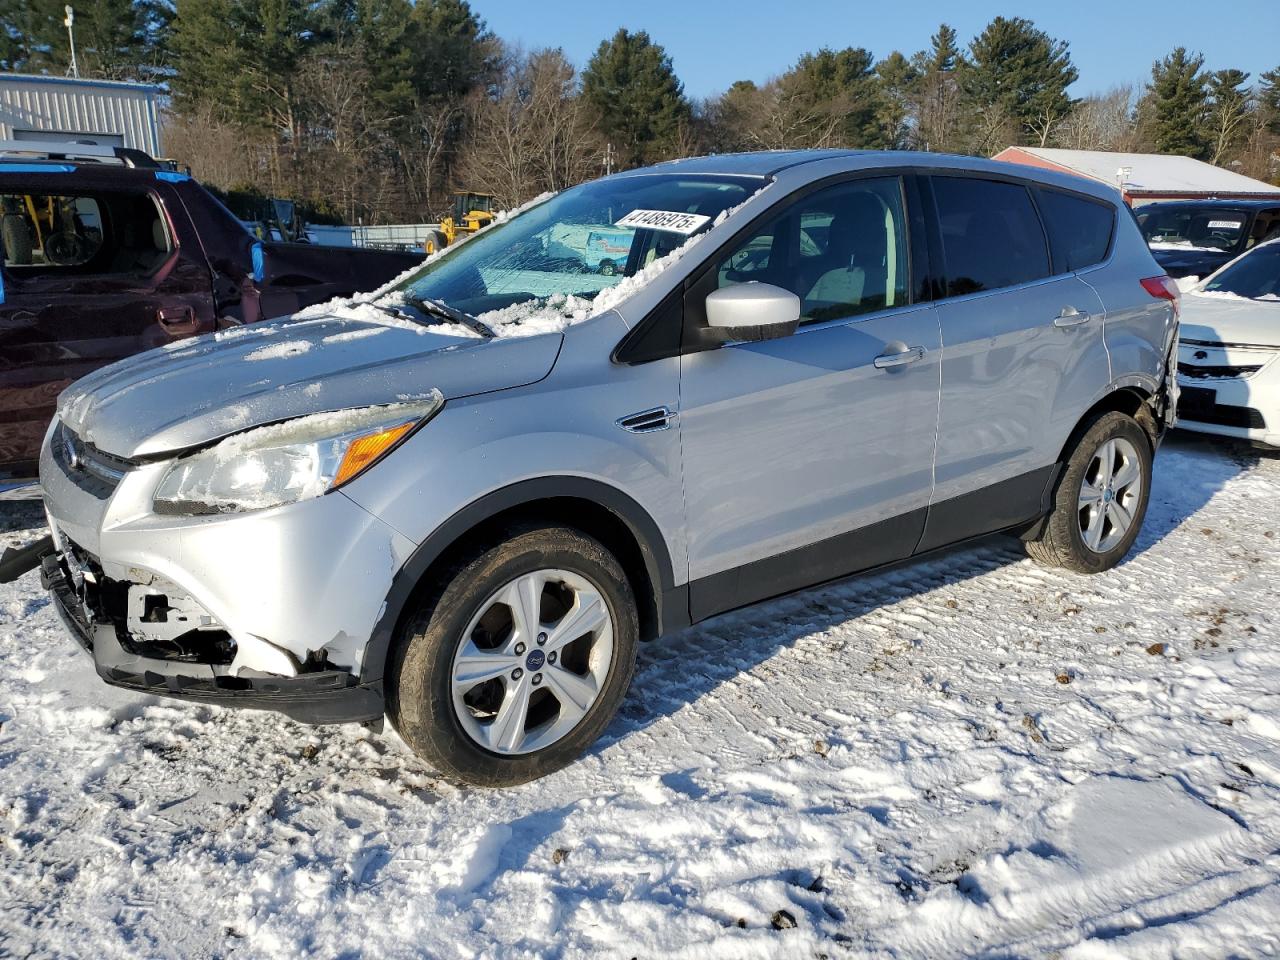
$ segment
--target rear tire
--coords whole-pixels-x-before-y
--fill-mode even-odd
[[[1099,573],[1116,565],[1129,552],[1141,529],[1150,495],[1153,450],[1147,432],[1131,417],[1116,411],[1102,414],[1081,433],[1064,466],[1056,486],[1051,512],[1044,520],[1036,537],[1025,542],[1027,553],[1040,564],[1088,574]]]
[[[0,218],[0,242],[3,246],[3,252],[10,265],[32,265],[34,247],[31,234],[24,218],[17,214],[5,213]]]
[[[570,527],[538,527],[516,530],[505,541],[476,551],[442,576],[408,620],[387,682],[388,715],[401,736],[417,754],[453,781],[492,787],[512,786],[542,777],[569,764],[598,739],[617,711],[633,675],[639,631],[637,608],[627,577],[616,559],[597,541]]]

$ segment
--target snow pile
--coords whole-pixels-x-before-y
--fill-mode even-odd
[[[666,255],[653,261],[638,272],[603,290],[592,299],[558,294],[545,299],[538,299],[481,314],[478,318],[492,329],[497,336],[526,336],[562,331],[569,326],[601,314],[619,305],[688,253],[706,234],[696,234]]]
[[[243,359],[248,362],[287,358],[304,354],[311,349],[311,341],[294,340],[281,342],[258,348],[245,355]]]
[[[1151,507],[1134,555],[1111,573],[1089,578],[1033,566],[1013,540],[997,538],[882,573],[723,616],[644,647],[623,711],[584,759],[550,778],[509,791],[459,790],[443,783],[389,732],[303,727],[273,715],[164,701],[104,686],[56,617],[34,574],[0,590],[0,951],[18,956],[387,956],[720,958],[1062,956],[1066,959],[1276,955],[1280,946],[1280,528],[1280,458],[1213,441],[1174,437],[1159,452]],[[14,504],[0,548],[35,536],[40,508]]]

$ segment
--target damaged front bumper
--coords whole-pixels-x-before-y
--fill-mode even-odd
[[[92,655],[98,674],[109,684],[159,695],[281,712],[305,723],[328,723],[381,720],[383,709],[380,663],[365,671],[364,652],[395,574],[415,546],[339,491],[291,505],[245,513],[193,517],[157,515],[151,499],[165,463],[133,465],[105,488],[58,460],[46,442],[41,461],[42,486],[55,551],[42,559],[41,576],[71,634]]]
[[[318,668],[287,676],[222,669],[228,653],[224,632],[214,629],[190,631],[197,637],[186,644],[161,645],[152,638],[132,636],[91,597],[109,583],[84,579],[92,571],[72,571],[80,562],[61,554],[46,555],[41,564],[41,584],[50,592],[57,613],[69,632],[93,659],[97,673],[107,684],[143,693],[242,708],[272,710],[303,723],[316,724],[377,721],[383,716],[384,702],[380,684],[363,685],[347,670]],[[197,636],[209,635],[204,643]]]

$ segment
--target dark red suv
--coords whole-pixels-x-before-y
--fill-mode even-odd
[[[0,272],[0,499],[22,495],[35,479],[39,447],[61,389],[88,372],[129,355],[199,333],[287,314],[314,303],[376,288],[421,260],[421,255],[259,241],[221,203],[185,173],[169,169],[142,154],[120,149],[90,161],[75,153],[22,156],[0,149],[0,228],[4,257]]]

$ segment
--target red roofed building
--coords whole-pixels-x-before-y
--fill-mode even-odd
[[[1126,202],[1133,205],[1159,200],[1224,198],[1229,199],[1280,199],[1279,187],[1189,157],[1181,156],[1031,147],[1009,147],[997,154],[993,159],[1058,171],[1109,184],[1120,190]]]

